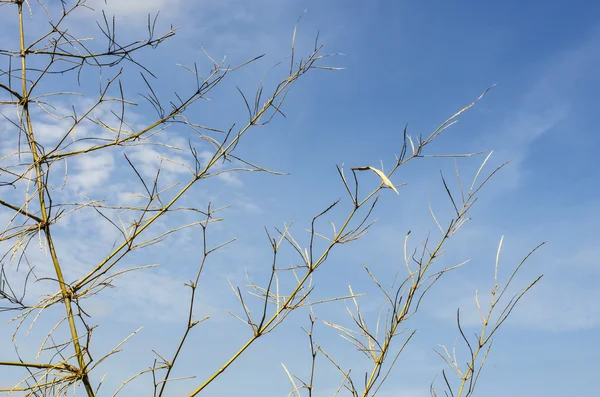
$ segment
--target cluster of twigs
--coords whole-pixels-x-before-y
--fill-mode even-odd
[[[202,257],[188,287],[190,291],[189,308],[184,331],[171,356],[158,354],[152,366],[124,382],[112,395],[118,395],[128,383],[145,374],[152,375],[154,396],[165,396],[175,367],[193,328],[208,318],[193,318],[199,280],[210,255],[234,241],[209,246],[206,231],[222,219],[216,216],[220,209],[180,206],[181,199],[198,183],[228,173],[238,171],[277,173],[238,156],[236,151],[242,137],[255,127],[267,124],[282,111],[282,105],[292,84],[312,69],[334,69],[320,64],[329,54],[321,54],[322,47],[317,40],[311,54],[300,60],[295,57],[296,30],[293,35],[288,74],[270,90],[260,85],[252,101],[240,90],[249,115],[244,125],[223,129],[208,127],[191,120],[187,113],[193,104],[206,97],[225,77],[259,58],[231,67],[205,53],[211,67],[204,76],[197,65],[183,67],[194,76],[196,86],[184,95],[176,94],[176,101],[165,103],[151,84],[153,73],[135,57],[140,50],[156,47],[177,32],[173,26],[162,34],[156,34],[156,19],[148,18],[148,38],[122,45],[116,40],[115,21],[104,15],[98,26],[107,48],[96,51],[96,42],[73,35],[66,22],[89,8],[85,0],[62,2],[56,19],[57,4],[29,3],[23,0],[5,0],[0,3],[18,19],[18,47],[0,50],[9,67],[0,68],[1,107],[17,111],[14,118],[4,114],[15,150],[1,158],[0,187],[20,194],[3,194],[0,204],[11,216],[0,236],[0,244],[7,248],[0,259],[0,310],[12,314],[15,329],[13,339],[18,361],[0,361],[0,367],[23,368],[27,376],[4,392],[29,396],[64,395],[82,385],[88,397],[100,394],[102,382],[93,383],[89,374],[114,355],[132,335],[97,359],[90,354],[94,328],[82,302],[112,286],[115,279],[128,272],[150,266],[127,269],[119,266],[128,255],[163,241],[166,237],[193,226],[202,230]],[[251,329],[251,335],[230,358],[188,394],[195,397],[222,375],[255,341],[276,329],[293,311],[328,301],[351,300],[355,310],[350,312],[357,331],[324,321],[326,325],[335,328],[372,362],[372,369],[360,388],[349,372],[312,339],[316,318],[311,315],[309,335],[312,363],[308,382],[290,375],[297,396],[305,389],[312,396],[317,355],[321,354],[338,369],[343,379],[337,392],[345,389],[353,395],[370,396],[377,394],[413,333],[409,333],[400,344],[393,343],[404,331],[401,325],[416,313],[424,296],[445,273],[458,267],[434,268],[445,242],[463,226],[479,191],[498,168],[478,183],[488,155],[467,191],[460,190],[460,201],[442,180],[457,215],[444,228],[431,211],[442,236],[434,245],[425,240],[418,251],[408,252],[408,234],[404,243],[407,277],[389,287],[383,286],[368,268],[364,268],[385,297],[386,316],[375,325],[368,324],[360,310],[356,293],[323,301],[312,301],[314,273],[325,264],[335,247],[362,238],[373,224],[372,215],[382,190],[398,191],[391,179],[398,169],[411,160],[426,157],[425,149],[474,102],[445,121],[428,136],[410,137],[405,128],[403,147],[389,172],[373,167],[337,168],[349,199],[345,219],[328,234],[320,230],[320,222],[335,207],[347,202],[338,200],[312,219],[308,246],[302,246],[292,234],[290,225],[267,234],[272,250],[271,273],[265,286],[251,283],[249,293],[231,285],[243,313],[236,316]],[[119,149],[143,192],[137,197],[144,202],[140,205],[115,204],[89,198],[82,202],[60,202],[54,197],[68,182],[67,161]],[[119,233],[114,247],[99,261],[81,274],[69,272],[56,249],[55,226],[82,210],[91,210]],[[173,148],[168,139],[156,140],[160,133],[172,125],[188,127],[191,134],[212,149],[210,157],[202,156],[189,138],[189,163],[164,157],[151,181],[127,150],[145,145]],[[472,362],[463,370],[449,353],[444,357],[462,382],[456,396],[470,396],[487,353],[491,338],[528,287],[506,304],[491,331],[486,329],[507,288],[494,287],[489,315],[483,317],[483,331],[474,348],[465,336]],[[112,77],[103,79],[95,99],[82,110],[73,105],[71,114],[60,114],[52,99],[73,93],[44,91],[44,81],[53,76],[74,76],[78,84],[92,67]],[[124,66],[138,68],[148,93],[141,95],[157,115],[142,127],[128,121],[128,109],[138,104],[127,98],[122,79]],[[28,323],[31,330],[40,316],[57,314],[50,308],[63,305],[64,313],[41,342],[36,358],[22,359],[16,344],[17,335]],[[25,29],[27,12],[46,12],[49,24],[47,32],[30,41]],[[59,120],[62,130],[50,143],[38,128],[35,111]],[[163,188],[161,169],[166,162],[186,169],[188,180]],[[51,277],[39,276],[30,258],[35,240],[53,268]],[[179,211],[196,220],[150,235],[164,217]],[[297,252],[297,265],[281,267],[277,257],[284,244]],[[367,193],[359,189],[361,179],[369,177],[360,171],[372,171],[381,182]],[[41,281],[52,284],[53,291],[38,298],[28,286]],[[9,276],[18,271],[26,271],[18,289]],[[251,309],[247,295],[260,299],[259,311]],[[293,287],[280,288],[280,278],[291,276]],[[77,135],[80,129],[91,126],[96,135]],[[65,171],[61,179],[54,176],[61,166]],[[0,352],[4,352],[7,341],[2,341]],[[46,363],[37,363],[39,357],[47,358]],[[453,389],[444,372],[447,388]],[[325,244],[317,249],[317,239]]]
[[[372,281],[382,293],[384,300],[379,317],[374,324],[369,324],[362,312],[356,295],[350,286],[350,297],[354,307],[348,311],[355,328],[350,328],[324,320],[324,324],[338,331],[343,338],[366,356],[373,369],[361,376],[364,380],[362,387],[352,379],[351,369],[346,369],[320,346],[313,341],[315,317],[310,315],[311,327],[308,333],[313,358],[309,381],[303,381],[287,372],[293,387],[291,394],[299,396],[305,388],[311,396],[317,355],[321,354],[340,372],[342,380],[334,396],[345,390],[353,396],[375,396],[388,378],[396,362],[416,331],[407,332],[408,328],[401,327],[418,311],[422,300],[443,275],[464,265],[466,261],[450,267],[434,268],[434,264],[443,253],[443,246],[470,218],[466,217],[476,200],[476,195],[495,173],[501,169],[506,163],[496,168],[479,182],[482,171],[490,157],[491,152],[480,166],[468,190],[464,192],[458,168],[456,174],[460,192],[460,202],[452,193],[442,175],[442,182],[455,212],[455,217],[449,221],[446,227],[442,227],[430,206],[431,215],[441,233],[440,239],[432,243],[428,238],[410,252],[408,245],[410,231],[404,239],[404,260],[407,276],[386,288],[365,265],[365,270]],[[455,393],[451,382],[442,371],[448,395],[465,397],[472,395],[478,377],[491,347],[493,335],[507,318],[523,295],[540,280],[540,276],[515,295],[502,307],[500,303],[526,259],[543,244],[535,248],[519,263],[506,283],[501,287],[497,278],[498,260],[502,241],[498,249],[494,286],[491,293],[491,303],[487,312],[483,312],[477,295],[476,303],[481,315],[482,329],[474,347],[465,335],[460,323],[460,317],[457,312],[457,323],[460,334],[469,350],[469,360],[462,370],[455,353],[451,355],[443,345],[444,354],[440,354],[459,379],[459,390]],[[472,106],[474,102],[450,118],[425,139],[421,139],[415,145],[405,132],[405,141],[396,165],[383,179],[383,184],[366,197],[370,198],[383,187],[397,168],[412,158],[421,157],[423,148],[451,124],[457,116]],[[339,172],[356,209],[366,201],[358,201],[352,191],[358,190],[358,181],[355,177],[355,189],[350,189],[341,168]],[[352,239],[362,235],[371,224],[364,228],[350,231],[348,237]],[[433,383],[431,389],[432,396],[437,396]],[[406,151],[409,145],[413,153],[407,156]],[[334,237],[330,242],[345,242]],[[402,341],[395,341],[403,335]],[[375,206],[376,198],[370,205]]]

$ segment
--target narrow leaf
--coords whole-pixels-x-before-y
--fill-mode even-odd
[[[399,193],[396,188],[386,175],[381,171],[378,169],[369,166],[368,169],[369,169],[375,172],[381,179],[383,183],[394,191],[398,194],[400,194]]]

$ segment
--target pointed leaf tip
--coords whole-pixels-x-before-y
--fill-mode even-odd
[[[390,180],[383,172],[378,169],[369,166],[368,169],[369,169],[375,172],[381,179],[384,185],[385,185],[393,190],[396,194],[400,194],[396,188]]]

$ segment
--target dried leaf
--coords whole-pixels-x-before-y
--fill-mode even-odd
[[[380,170],[370,166],[366,166],[368,167],[362,167],[354,168],[354,170],[362,171],[365,170],[371,170],[375,172],[381,179],[384,185],[385,185],[390,188],[398,194],[400,194],[399,193],[396,188],[386,175],[381,171]]]

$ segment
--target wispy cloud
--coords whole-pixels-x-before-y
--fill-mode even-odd
[[[164,12],[171,13],[177,10],[183,2],[180,0],[129,0],[125,1],[115,0],[91,0],[88,4],[92,7],[99,10],[103,10],[110,15],[114,14],[121,16],[142,16],[151,13]]]
[[[600,291],[594,286],[589,286],[582,288],[582,279],[558,284],[554,282],[540,284],[518,307],[510,321],[515,326],[524,328],[554,332],[568,332],[593,329],[600,327],[600,306],[594,303],[600,301]]]
[[[76,157],[72,163],[73,175],[69,178],[71,186],[76,190],[82,193],[88,193],[100,187],[109,180],[111,173],[114,169],[115,162],[113,156],[110,152],[105,152],[100,154],[94,154]]]
[[[513,286],[507,293],[511,297],[531,282],[536,272],[543,273],[545,277],[523,297],[503,327],[561,333],[592,329],[600,327],[600,307],[592,303],[600,300],[600,292],[596,287],[600,279],[600,262],[598,258],[600,251],[596,247],[585,246],[578,252],[569,252],[568,247],[563,245],[566,252],[563,257],[557,257],[549,245],[544,247],[528,261],[538,264],[534,269],[527,269],[528,263],[524,264],[526,273],[514,279]],[[460,309],[462,325],[466,327],[481,327],[482,323],[475,301],[475,294],[478,290],[478,298],[485,315],[490,301],[491,277],[488,282],[481,278],[475,278],[471,275],[467,278],[453,278],[451,283],[444,283],[441,289],[433,292],[434,305],[425,304],[429,314],[449,324],[456,324],[456,310]],[[505,280],[508,272],[512,270],[509,264],[501,258],[500,273]],[[467,266],[478,266],[478,263],[472,263]],[[510,247],[506,247],[507,251],[515,251]],[[503,305],[507,304],[509,299],[505,299]],[[482,266],[491,262],[481,262]],[[493,269],[490,264],[488,274]],[[503,308],[501,303],[499,311]]]
[[[504,187],[510,189],[518,187],[523,181],[523,176],[526,171],[523,161],[534,144],[545,135],[558,129],[565,130],[569,129],[567,123],[573,114],[572,109],[577,98],[581,93],[581,82],[590,78],[600,67],[600,54],[597,50],[600,46],[600,35],[599,31],[594,31],[587,40],[548,59],[541,66],[542,72],[537,74],[535,79],[521,98],[514,109],[513,114],[507,117],[502,123],[499,129],[485,139],[490,141],[490,146],[498,149],[496,158],[503,160],[512,159],[513,163],[499,176]],[[564,131],[571,135],[574,131]]]
[[[163,322],[181,322],[185,320],[189,309],[190,295],[190,288],[184,285],[190,281],[186,278],[177,276],[173,272],[153,269],[142,269],[134,271],[119,278],[115,283],[117,287],[113,293],[109,292],[98,298],[92,298],[90,305],[92,314],[101,318],[110,315],[112,319],[122,322],[140,322],[144,323],[149,320]],[[222,312],[217,310],[203,296],[197,296],[198,303],[194,314],[197,320],[210,315],[213,320]]]

